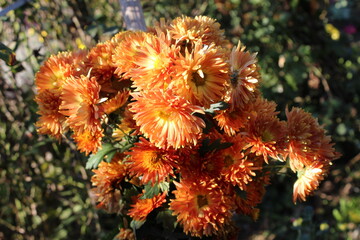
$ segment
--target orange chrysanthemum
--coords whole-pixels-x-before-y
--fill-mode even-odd
[[[177,221],[183,226],[185,233],[200,237],[220,234],[225,231],[226,226],[230,223],[233,207],[232,202],[229,198],[225,196],[221,188],[214,180],[206,179],[201,179],[199,175],[198,178],[183,180],[180,183],[174,182],[177,189],[173,192],[176,198],[171,200],[170,208],[177,217]]]
[[[178,170],[181,175],[182,179],[195,178],[199,176],[206,176],[210,178],[217,178],[219,175],[224,163],[222,156],[216,151],[211,151],[200,154],[199,151],[199,143],[198,146],[182,149],[180,150],[179,155],[180,160],[179,161]]]
[[[214,118],[218,123],[218,125],[227,135],[232,136],[239,132],[241,128],[242,128],[246,125],[244,125],[247,120],[247,115],[246,115],[240,110],[236,110],[232,111],[228,110],[223,110],[225,111],[220,111]]]
[[[170,27],[169,29],[171,33],[173,38],[179,42],[180,41],[198,42],[199,41],[207,45],[214,44],[222,46],[227,42],[224,35],[224,31],[220,29],[220,24],[216,22],[216,20],[206,16],[197,16],[194,18],[183,16],[175,19],[170,23]]]
[[[101,107],[106,114],[109,114],[115,111],[124,105],[127,101],[129,97],[130,92],[128,91],[119,91],[115,96],[102,103],[101,102]]]
[[[268,162],[268,157],[276,159],[282,159],[278,157],[285,151],[283,151],[286,138],[286,123],[279,120],[275,115],[274,117],[272,112],[270,115],[262,114],[258,114],[250,118],[245,128],[246,134],[244,132],[245,140],[248,144],[244,147],[250,149],[250,152],[254,153],[258,156],[263,156],[265,162]]]
[[[114,239],[119,240],[136,240],[135,235],[132,229],[126,228],[121,228],[119,233],[114,237]]]
[[[261,203],[261,202],[266,191],[265,187],[269,184],[269,177],[268,173],[262,173],[265,175],[258,177],[254,178],[253,181],[248,184],[245,193],[245,197],[242,197],[238,195],[235,196],[236,212],[250,216],[256,221],[259,215],[259,209],[255,207]]]
[[[102,87],[102,91],[106,90],[111,92],[111,82],[114,72],[116,68],[113,64],[112,59],[112,55],[115,48],[117,44],[111,41],[107,41],[103,43],[99,43],[91,49],[87,56],[86,65],[91,71],[91,76],[94,76]]]
[[[305,166],[310,166],[313,162],[320,161],[331,161],[339,157],[339,154],[335,151],[331,142],[331,138],[325,135],[325,130],[320,126],[315,118],[313,118],[310,114],[299,108],[294,108],[290,111],[286,109],[288,138],[288,154],[291,168],[294,172],[300,169],[300,170]]]
[[[173,73],[173,65],[178,53],[177,49],[174,45],[170,45],[170,41],[166,39],[165,34],[159,37],[152,35],[146,35],[146,36],[142,44],[135,49],[133,49],[134,53],[133,52],[134,56],[132,60],[135,66],[128,71],[125,75],[125,77],[130,77],[133,81],[133,86],[138,90],[150,90],[154,88],[159,88],[163,89],[167,87],[172,77]]]
[[[133,117],[139,127],[141,132],[157,147],[162,148],[167,148],[172,147],[176,149],[184,146],[188,144],[196,145],[198,140],[205,125],[204,121],[200,118],[194,115],[194,113],[204,113],[201,107],[191,104],[180,96],[174,95],[170,88],[166,91],[158,90],[144,94],[138,93],[133,93],[132,95],[135,101],[130,104],[130,110],[134,113]]]
[[[226,95],[225,94],[224,100],[230,104],[230,109],[238,108],[242,107],[257,95],[258,95],[258,88],[260,79],[259,68],[257,65],[256,54],[250,54],[249,52],[245,52],[245,47],[239,43],[237,47],[234,47],[230,55],[230,77]]]
[[[254,173],[255,166],[254,168],[254,163],[251,158],[248,158],[242,151],[246,144],[245,139],[239,134],[234,137],[228,139],[233,145],[221,151],[220,154],[223,158],[224,166],[221,171],[221,175],[224,181],[229,182],[233,185],[238,187],[242,190],[246,189],[246,185],[251,182],[253,177],[257,175]]]
[[[184,97],[194,104],[200,105],[208,108],[212,103],[216,103],[220,101],[223,95],[225,89],[225,85],[228,78],[228,66],[225,60],[224,53],[222,50],[214,45],[204,45],[200,42],[196,42],[192,52],[186,51],[185,56],[181,55],[177,61],[175,68],[177,73],[172,83],[175,87],[178,94]]]
[[[166,202],[166,197],[167,193],[163,192],[162,194],[159,194],[150,199],[143,199],[139,198],[144,194],[139,194],[136,198],[135,202],[131,207],[127,214],[135,220],[138,221],[144,221],[150,212],[159,207],[164,203]]]
[[[80,132],[81,131],[75,131],[72,136],[75,141],[77,145],[77,149],[81,152],[83,152],[87,155],[89,155],[92,151],[92,153],[96,153],[101,145],[101,143],[103,136],[104,136],[103,131],[101,128],[97,128],[93,131],[86,129]]]
[[[141,46],[142,46],[147,36],[152,34],[138,31],[134,32],[128,31],[123,34],[119,35],[119,39],[113,41],[117,41],[117,45],[115,49],[113,49],[113,53],[112,58],[113,63],[116,68],[115,72],[118,76],[122,76],[125,73],[129,72],[132,68],[136,67],[134,62],[134,58],[137,52],[136,50]]]
[[[90,78],[82,75],[79,77],[69,77],[66,81],[63,86],[62,96],[61,97],[63,101],[60,107],[61,113],[68,117],[67,123],[74,131],[81,132],[85,130],[92,131],[97,131],[101,126],[101,120],[103,113],[103,108],[99,104],[100,100],[99,96],[100,86],[94,77]]]
[[[129,160],[130,165],[129,168],[130,173],[138,177],[142,176],[141,183],[145,184],[151,181],[152,185],[158,182],[163,182],[167,176],[174,176],[173,169],[176,165],[177,155],[175,151],[170,149],[166,150],[157,148],[152,144],[145,139],[141,137],[140,142],[136,143],[127,154],[131,156]]]
[[[48,134],[58,139],[59,139],[64,132],[66,128],[65,127],[65,123],[66,117],[59,112],[59,106],[61,105],[61,101],[60,94],[58,90],[50,89],[46,89],[37,94],[35,100],[39,107],[39,111],[37,112],[40,116],[38,121],[35,123],[38,128],[38,132],[41,134]]]
[[[92,171],[96,174],[92,176],[91,181],[93,186],[92,191],[95,195],[98,208],[106,209],[109,212],[119,212],[121,207],[119,201],[121,196],[120,189],[120,184],[125,178],[127,174],[127,170],[126,165],[122,162],[123,154],[116,154],[110,163],[105,162],[101,162],[98,167],[98,169]]]
[[[38,91],[40,92],[46,89],[54,89],[61,90],[63,84],[66,79],[71,76],[78,76],[84,72],[84,61],[86,57],[86,51],[80,51],[78,52],[60,52],[59,54],[50,56],[44,63],[40,68],[35,77],[35,83]]]
[[[324,178],[324,177],[327,173],[330,162],[326,161],[317,161],[319,162],[314,162],[309,166],[304,167],[304,168],[297,171],[298,177],[298,178],[294,185],[293,190],[293,200],[294,204],[297,200],[299,200],[305,201],[307,196],[313,192],[319,185],[320,183]]]

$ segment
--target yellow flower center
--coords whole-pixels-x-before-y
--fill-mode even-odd
[[[274,137],[272,133],[270,131],[266,130],[265,130],[262,135],[261,137],[263,142],[268,142],[272,141]]]
[[[161,118],[159,119],[168,120],[171,115],[171,112],[159,111],[158,112],[158,116]]]
[[[158,152],[150,151],[149,151],[144,154],[144,155],[147,161],[148,165],[149,168],[154,169],[159,169],[162,165],[162,161],[161,154],[159,154]]]

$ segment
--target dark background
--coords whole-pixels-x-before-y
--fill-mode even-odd
[[[229,40],[236,44],[240,39],[251,52],[257,52],[263,80],[262,91],[266,98],[276,101],[283,117],[286,106],[298,106],[312,113],[327,130],[336,144],[336,148],[343,156],[336,161],[318,190],[304,203],[292,204],[292,184],[296,179],[286,171],[273,178],[261,207],[260,217],[257,223],[245,218],[237,219],[240,227],[240,239],[335,239],[360,239],[360,121],[359,117],[360,103],[360,2],[355,0],[291,0],[265,1],[261,0],[203,1],[172,1],[168,0],[154,1],[142,1],[146,23],[150,25],[158,18],[172,19],[182,14],[190,16],[205,15],[215,18],[220,22]],[[117,217],[95,209],[89,194],[91,172],[85,169],[86,158],[75,150],[73,142],[67,140],[57,141],[37,134],[34,125],[37,118],[37,107],[34,101],[34,75],[43,61],[52,54],[62,51],[94,46],[97,42],[106,40],[124,28],[118,0],[34,0],[0,18],[0,42],[14,50],[18,61],[15,66],[10,67],[0,60],[0,239],[105,239],[112,236],[118,229]],[[15,1],[0,0],[0,7],[4,8]]]

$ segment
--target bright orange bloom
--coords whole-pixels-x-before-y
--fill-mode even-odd
[[[122,31],[120,32],[119,32],[113,36],[110,40],[112,42],[116,44],[116,45],[123,41],[129,33],[130,32],[132,31]]]
[[[231,199],[224,195],[224,193],[219,185],[214,180],[206,179],[201,179],[199,175],[197,178],[184,180],[184,178],[180,183],[174,182],[177,189],[173,192],[175,195],[175,199],[171,199],[170,208],[177,217],[177,221],[183,226],[185,233],[189,233],[193,236],[201,237],[204,235],[208,236],[213,235],[217,235],[225,230],[231,219],[233,207]]]
[[[129,160],[130,165],[129,168],[130,174],[138,177],[142,176],[141,181],[142,184],[147,184],[150,180],[152,184],[159,182],[163,182],[167,176],[174,176],[173,168],[175,167],[177,158],[178,158],[176,153],[174,150],[168,149],[169,150],[160,149],[156,147],[145,139],[141,137],[140,142],[134,144],[136,145],[129,150],[132,150],[126,154],[131,156]]]
[[[116,154],[110,163],[104,162],[104,161],[99,164],[98,169],[92,171],[96,174],[92,176],[91,181],[93,186],[92,191],[95,194],[96,200],[98,203],[97,207],[107,210],[109,212],[119,212],[121,207],[119,201],[121,196],[120,189],[120,184],[125,178],[127,174],[126,165],[122,162],[123,154]]]
[[[86,129],[80,132],[75,130],[72,137],[75,141],[77,145],[77,149],[81,152],[83,152],[87,155],[89,155],[92,151],[92,153],[96,153],[101,145],[101,141],[103,136],[104,136],[103,131],[101,128],[97,128],[93,131]]]
[[[119,39],[113,41],[118,41],[117,47],[113,50],[113,54],[112,59],[113,63],[116,68],[115,72],[118,76],[122,76],[122,74],[129,72],[132,68],[136,67],[134,62],[134,58],[137,53],[137,49],[142,46],[147,36],[152,34],[138,31],[134,32],[128,31],[120,35],[119,34]]]
[[[97,82],[95,78],[89,78],[83,75],[79,77],[71,77],[67,79],[63,86],[62,96],[61,97],[63,101],[60,107],[60,112],[66,116],[68,116],[67,123],[74,131],[81,132],[85,130],[91,131],[95,131],[101,127],[101,119],[104,112],[102,108],[99,104],[100,100],[99,95],[100,90],[100,86]]]
[[[298,179],[297,180],[294,185],[293,192],[293,200],[294,204],[297,200],[299,200],[305,201],[307,196],[313,192],[319,185],[328,171],[328,168],[330,164],[328,161],[321,161],[317,162],[313,162],[310,166],[307,166],[302,169],[297,170]]]
[[[219,102],[224,94],[226,81],[228,80],[228,66],[225,59],[223,50],[213,45],[204,45],[200,42],[196,42],[192,52],[186,51],[184,56],[181,54],[176,63],[175,70],[177,74],[173,80],[172,84],[175,85],[177,93],[185,98],[194,104],[201,105],[208,109],[211,104]]]
[[[230,104],[230,110],[242,107],[257,95],[260,79],[259,68],[257,64],[256,54],[250,54],[249,52],[245,52],[245,47],[239,43],[237,47],[234,47],[230,55],[230,80],[228,86],[227,92],[224,100]]]
[[[290,111],[286,108],[287,124],[287,128],[289,141],[288,146],[288,154],[291,168],[294,172],[301,169],[305,166],[309,166],[318,161],[331,161],[341,156],[335,151],[331,142],[331,138],[325,135],[325,130],[318,124],[317,120],[310,115],[310,114],[299,108],[294,108]]]
[[[135,66],[128,71],[125,75],[125,77],[130,77],[133,81],[133,86],[138,90],[150,90],[154,88],[158,88],[165,89],[169,84],[173,74],[173,68],[174,62],[177,57],[178,51],[174,45],[170,45],[170,43],[163,34],[161,38],[153,35],[146,35],[141,45],[134,49],[134,55],[132,60]]]
[[[220,151],[219,155],[221,155],[224,162],[224,166],[221,172],[222,177],[224,181],[229,182],[234,186],[238,186],[242,190],[246,189],[246,185],[251,182],[253,177],[257,175],[254,173],[255,166],[254,168],[254,163],[251,158],[248,158],[242,151],[246,144],[244,138],[239,134],[232,138],[226,139],[233,144],[233,145],[225,149]]]
[[[112,59],[112,55],[113,51],[117,44],[111,41],[107,41],[103,43],[99,43],[91,49],[87,56],[86,65],[89,70],[91,67],[91,76],[94,76],[102,87],[102,91],[105,88],[111,88],[111,79],[113,76],[116,68],[113,64]]]
[[[115,96],[102,103],[101,102],[101,107],[107,115],[115,111],[124,105],[127,101],[129,97],[129,91],[119,91]]]
[[[50,89],[46,89],[37,94],[35,100],[39,107],[39,111],[37,112],[40,116],[38,121],[35,123],[38,128],[38,132],[41,134],[48,134],[58,139],[60,139],[62,135],[66,129],[65,121],[66,117],[59,112],[59,108],[61,101],[60,94],[58,90]]]
[[[241,128],[242,128],[246,125],[243,124],[247,121],[247,115],[246,115],[240,110],[236,110],[232,111],[228,110],[223,110],[225,111],[219,111],[219,112],[214,118],[218,123],[218,125],[227,135],[232,136],[239,132]]]
[[[170,23],[170,27],[169,29],[171,33],[173,38],[179,42],[182,41],[195,42],[199,41],[207,45],[214,44],[222,46],[227,42],[224,35],[224,30],[220,30],[220,24],[216,22],[216,20],[206,16],[197,16],[194,18],[183,16],[175,19]]]
[[[54,89],[61,90],[63,84],[66,79],[71,76],[78,76],[84,72],[84,62],[86,55],[86,51],[80,51],[78,52],[60,52],[59,54],[50,56],[43,64],[40,68],[35,77],[35,83],[38,91],[40,92],[46,89]]]
[[[279,156],[284,153],[285,142],[286,138],[286,123],[279,120],[275,115],[274,117],[272,112],[270,115],[262,114],[258,114],[250,118],[245,128],[246,133],[244,133],[245,139],[248,144],[244,147],[250,149],[250,152],[254,153],[258,156],[263,156],[265,162],[268,162],[268,157],[276,159],[280,159]]]
[[[143,195],[141,194],[136,197],[135,204],[131,205],[131,209],[128,211],[127,215],[133,218],[134,220],[139,221],[145,221],[147,216],[151,212],[155,209],[159,207],[164,203],[166,202],[166,197],[167,193],[163,192],[162,194],[159,194],[150,199],[141,199],[139,198]]]
[[[205,125],[204,121],[200,118],[194,115],[194,113],[204,113],[201,107],[191,104],[180,96],[174,95],[170,88],[166,91],[156,90],[145,94],[137,93],[133,93],[132,95],[135,101],[130,104],[130,109],[134,114],[133,118],[146,138],[157,147],[162,148],[167,148],[172,147],[176,149],[183,147],[188,144],[196,145],[199,138]]]

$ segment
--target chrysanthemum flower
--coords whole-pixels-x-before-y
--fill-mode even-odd
[[[257,64],[256,54],[251,54],[245,51],[245,47],[239,43],[237,47],[234,47],[230,55],[230,77],[226,94],[224,100],[230,104],[230,110],[242,107],[257,95],[258,95],[258,88],[260,80],[259,68]]]
[[[97,82],[95,78],[89,78],[83,75],[79,77],[69,77],[64,84],[63,87],[61,99],[63,100],[60,107],[61,113],[68,117],[66,122],[73,130],[81,133],[83,130],[94,131],[101,127],[101,119],[104,112],[102,108],[99,104],[100,100],[99,95],[100,90],[100,86]]]
[[[220,101],[224,93],[226,82],[228,78],[228,66],[224,58],[224,52],[219,48],[214,45],[204,45],[200,42],[196,42],[193,50],[190,54],[187,50],[185,54],[180,56],[176,63],[175,70],[177,74],[173,80],[172,84],[175,86],[177,93],[185,98],[194,104],[200,105],[208,108],[212,103],[216,103]]]
[[[132,95],[135,101],[130,104],[130,110],[134,113],[133,117],[144,136],[150,140],[156,147],[163,148],[167,148],[172,147],[177,149],[188,144],[196,145],[198,140],[205,125],[204,121],[200,118],[194,115],[194,113],[204,113],[201,107],[191,104],[180,96],[174,95],[170,88],[167,91],[155,90],[146,94],[134,93]]]
[[[245,114],[240,110],[232,110],[234,111],[227,110],[223,110],[218,113],[214,118],[217,122],[220,129],[224,131],[227,135],[232,136],[239,132],[242,127],[243,129],[245,123],[248,119],[247,120],[247,115]]]
[[[307,196],[313,192],[319,185],[320,183],[324,178],[324,177],[327,173],[329,165],[329,161],[316,161],[318,162],[314,162],[309,166],[304,167],[304,168],[297,171],[298,177],[298,178],[294,185],[293,190],[293,200],[294,204],[297,200],[299,200],[305,201]]]
[[[140,142],[134,144],[136,145],[129,150],[132,150],[126,154],[131,156],[129,160],[129,170],[131,174],[138,177],[142,176],[141,183],[145,184],[151,181],[152,185],[158,182],[163,182],[169,175],[174,176],[173,168],[176,166],[176,161],[178,157],[175,151],[170,149],[166,150],[157,148],[152,144],[145,139],[141,137]]]
[[[239,213],[250,216],[251,217],[256,221],[259,215],[259,210],[260,209],[256,208],[258,204],[260,204],[266,191],[265,187],[269,184],[270,179],[269,178],[269,173],[263,173],[263,175],[261,176],[257,176],[257,177],[253,179],[253,181],[248,184],[245,193],[245,197],[242,197],[238,195],[235,196],[236,212]]]
[[[87,56],[86,65],[90,70],[91,67],[91,76],[95,76],[98,82],[102,87],[102,91],[104,88],[109,88],[109,85],[111,85],[111,79],[113,76],[116,68],[113,64],[112,59],[112,54],[117,44],[109,40],[103,43],[99,43],[94,47],[90,51]]]
[[[262,114],[258,114],[250,118],[247,123],[245,128],[246,134],[244,132],[245,140],[248,144],[244,148],[249,148],[250,152],[254,153],[258,156],[263,156],[265,162],[268,162],[268,157],[278,159],[280,155],[284,153],[285,142],[286,138],[286,123],[280,120],[275,116],[271,112],[270,115]]]
[[[135,235],[132,229],[126,228],[121,228],[119,234],[117,234],[114,238],[114,239],[119,240],[136,240]]]
[[[224,181],[229,182],[234,186],[238,186],[242,190],[246,189],[246,185],[251,182],[253,177],[256,176],[255,171],[254,162],[244,154],[243,150],[246,144],[244,138],[239,134],[232,138],[233,139],[228,138],[229,142],[233,143],[233,145],[223,150],[219,153],[222,157],[224,162],[224,166],[221,171],[221,175]]]
[[[169,29],[175,40],[180,41],[196,42],[200,41],[204,44],[209,45],[213,43],[221,46],[227,43],[224,35],[224,31],[220,29],[220,24],[216,22],[216,20],[209,17],[203,16],[197,16],[194,18],[183,16],[175,19],[170,23],[170,27]]]
[[[103,131],[101,128],[97,128],[93,131],[86,129],[81,131],[77,131],[75,130],[72,136],[75,141],[77,145],[77,149],[81,152],[83,152],[87,155],[89,155],[92,151],[92,153],[96,153],[101,145],[101,141],[103,136],[104,136]]]
[[[133,218],[134,220],[139,221],[144,221],[150,212],[159,207],[164,203],[166,202],[166,197],[167,193],[163,191],[162,195],[161,193],[157,195],[150,199],[141,199],[139,198],[143,195],[141,194],[136,197],[135,204],[131,205],[131,209],[128,211],[127,215]]]
[[[38,91],[40,92],[46,89],[56,89],[61,90],[63,84],[66,79],[71,76],[78,76],[84,72],[84,61],[86,57],[86,51],[79,51],[77,52],[60,52],[59,54],[50,56],[43,64],[40,68],[35,77],[35,83]]]
[[[147,36],[152,34],[138,31],[134,32],[128,31],[121,35],[119,40],[115,49],[113,49],[113,54],[112,59],[113,63],[116,68],[115,73],[119,76],[121,76],[136,66],[134,62],[134,58],[137,53],[137,49],[142,46]]]
[[[65,116],[59,112],[59,106],[61,105],[61,101],[60,94],[58,90],[50,89],[46,89],[37,94],[35,100],[39,107],[39,111],[37,112],[40,116],[38,121],[35,123],[38,128],[38,132],[41,134],[48,134],[58,139],[59,139],[64,132],[66,128],[65,120],[66,120]]]
[[[133,32],[131,31],[122,31],[120,32],[119,32],[113,36],[110,40],[112,42],[116,44],[118,44],[124,40],[125,38],[129,33],[129,32]]]
[[[218,178],[221,170],[223,168],[224,162],[222,157],[220,153],[216,151],[210,151],[203,154],[199,154],[199,146],[189,148],[181,149],[179,153],[179,160],[178,171],[181,175],[182,179],[186,179],[195,177],[200,176],[207,176],[211,178]]]
[[[286,109],[288,138],[288,150],[287,148],[291,168],[294,172],[306,166],[310,166],[313,162],[320,161],[331,161],[339,157],[339,154],[335,150],[331,142],[331,138],[325,135],[325,130],[318,124],[317,120],[310,115],[310,114],[299,108],[294,108],[290,111]]]
[[[225,196],[221,188],[214,180],[206,179],[202,179],[199,175],[198,178],[183,180],[180,183],[174,182],[177,189],[173,192],[176,198],[171,200],[170,208],[177,217],[177,221],[183,226],[184,232],[193,236],[201,237],[204,236],[217,235],[225,230],[231,219],[233,207],[232,202],[229,198]]]
[[[165,89],[168,85],[172,77],[173,73],[173,67],[176,57],[177,59],[178,50],[175,46],[170,44],[169,40],[166,39],[165,34],[159,37],[152,35],[146,35],[145,39],[140,46],[133,50],[134,51],[134,55],[132,60],[135,66],[128,71],[125,75],[125,77],[130,77],[133,82],[133,86],[138,90],[150,90],[154,88],[160,88]]]
[[[92,191],[95,195],[98,208],[106,209],[109,212],[119,212],[121,207],[119,201],[121,196],[120,189],[120,184],[125,178],[127,174],[126,165],[122,162],[123,154],[116,154],[110,163],[104,162],[104,161],[99,164],[98,169],[92,171],[96,174],[92,176],[91,181],[93,186]]]
[[[101,102],[101,107],[106,114],[109,114],[115,111],[124,105],[127,101],[129,97],[130,92],[126,90],[127,91],[120,91],[113,97],[102,103]]]

